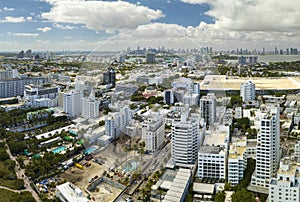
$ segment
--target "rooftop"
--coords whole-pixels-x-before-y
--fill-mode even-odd
[[[217,146],[202,146],[201,148],[200,146],[199,153],[214,154],[221,154],[219,153],[223,151],[223,152],[225,155],[224,150],[221,150],[223,149]]]
[[[65,183],[56,187],[58,191],[59,191],[61,195],[63,195],[66,200],[67,198],[67,201],[78,202],[88,202],[88,199],[86,198],[82,195],[82,191],[74,185],[72,183],[68,182],[66,183]]]
[[[196,183],[193,183],[193,191],[197,193],[212,194],[214,193],[215,185],[213,184],[198,183],[194,182]]]
[[[240,90],[240,85],[245,82],[249,80],[249,78],[243,77],[228,77],[227,80],[225,75],[207,75],[203,81],[201,83],[201,89],[206,90]],[[277,77],[271,78],[253,77],[251,78],[252,82],[256,85],[256,90],[278,90],[278,89],[282,90],[291,89],[300,89],[300,78],[294,77]]]
[[[239,157],[242,157],[244,152],[245,152],[246,148],[246,146],[235,146],[237,147],[232,146],[234,147],[230,149],[229,154],[229,158],[235,159]]]
[[[228,135],[224,132],[212,132],[212,133],[205,136],[205,138],[204,145],[208,145],[212,146],[225,145],[223,144],[227,142],[227,139]]]

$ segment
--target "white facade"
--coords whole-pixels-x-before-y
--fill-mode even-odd
[[[199,147],[198,143],[199,129],[199,116],[196,114],[189,114],[189,111],[185,111],[181,116],[181,120],[179,121],[173,121],[172,128],[172,159],[176,166],[185,167],[194,166],[195,163],[197,159],[197,152]]]
[[[271,179],[276,176],[278,166],[280,158],[280,122],[279,109],[276,107],[271,107],[262,113],[260,121],[260,132],[258,133],[256,151],[256,168],[252,176],[251,185],[263,187],[268,187]]]
[[[63,94],[63,110],[67,113],[68,113],[70,117],[75,118],[79,116],[80,116],[81,110],[81,103],[82,93],[78,91],[71,90],[70,92],[66,93]]]
[[[290,202],[288,201],[299,202],[300,200],[300,185],[299,187],[300,177],[299,173],[300,171],[300,165],[294,162],[291,162],[289,158],[283,158],[280,163],[280,167],[277,173],[277,178],[273,178],[270,182],[269,189],[269,202]]]
[[[255,84],[251,81],[247,81],[243,83],[240,86],[240,96],[241,96],[243,101],[246,101],[255,100]]]
[[[216,97],[213,95],[215,94],[209,94],[206,96],[201,97],[200,102],[200,114],[201,118],[203,118],[206,123],[207,126],[213,125],[216,119]]]
[[[78,188],[76,186],[69,182],[64,183],[56,187],[57,191],[56,192],[56,197],[60,199],[60,201],[65,202],[88,202],[89,200],[83,196],[83,192]]]
[[[81,116],[84,118],[89,119],[94,119],[99,117],[99,105],[100,105],[99,101],[95,99],[95,95],[94,90],[92,90],[90,96],[87,98],[82,98]]]
[[[199,95],[197,94],[185,94],[183,97],[183,103],[186,105],[193,106],[198,105]]]
[[[232,143],[230,146],[229,154],[228,159],[228,181],[232,186],[236,186],[243,177],[243,173],[246,167],[247,161],[246,138],[245,140],[240,140]]]
[[[204,141],[203,146],[201,146],[198,152],[198,177],[200,178],[223,179],[225,179],[226,175],[226,163],[228,147],[229,134],[228,127],[221,126],[215,130],[217,131],[206,131],[206,133]]]
[[[56,107],[58,104],[58,94],[60,91],[59,87],[55,86],[56,87],[46,87],[30,84],[32,85],[25,85],[24,94],[24,98],[27,103],[28,104],[33,107]]]
[[[117,137],[116,130],[115,121],[113,116],[109,116],[105,118],[105,135],[106,135],[110,137],[113,139],[115,139]]]
[[[154,152],[161,147],[164,142],[165,138],[165,132],[163,119],[161,115],[154,113],[156,114],[151,114],[150,117],[145,120],[142,127],[142,140],[145,141],[145,148],[151,152]]]
[[[294,156],[299,159],[300,159],[300,142],[299,141],[295,144],[294,151]]]
[[[184,202],[187,194],[188,193],[188,189],[191,182],[191,176],[192,178],[191,171],[188,169],[179,168],[179,169],[169,190],[168,189],[167,193],[162,201],[165,202]]]
[[[125,106],[127,107],[123,107],[119,112],[108,113],[110,114],[105,118],[105,134],[109,136],[113,139],[117,138],[120,134],[122,132],[125,134],[127,131],[126,127],[131,123],[132,118],[132,114],[131,110],[129,106]]]
[[[226,165],[225,167],[226,161],[226,152],[223,148],[215,146],[203,146],[199,149],[198,156],[198,177],[201,178],[221,179],[225,179],[225,174]]]

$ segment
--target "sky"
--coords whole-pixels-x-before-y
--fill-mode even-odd
[[[240,48],[251,50],[255,49],[260,50],[264,47],[268,50],[272,50],[276,47],[284,49],[289,48],[300,48],[300,1],[292,0],[159,0],[125,0],[121,1],[111,0],[8,0],[0,0],[0,51],[17,51],[30,49],[37,51],[85,50],[90,51],[119,51],[130,47],[134,50],[137,46],[155,48],[159,47],[172,48],[192,48],[211,47],[215,50],[233,50]]]

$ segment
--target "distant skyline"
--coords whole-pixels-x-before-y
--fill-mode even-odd
[[[292,0],[169,0],[137,0],[117,1],[105,0],[101,1],[69,0],[0,0],[0,51],[17,51],[31,49],[35,51],[89,50],[106,51],[124,50],[128,47],[136,48],[137,46],[146,47],[187,48],[199,48],[207,46],[220,50],[229,50],[239,48],[260,50],[264,47],[268,50],[272,50],[276,47],[283,49],[292,47],[300,49],[300,14],[298,10],[300,6],[300,2]]]

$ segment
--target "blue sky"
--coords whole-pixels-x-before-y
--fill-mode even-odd
[[[211,46],[217,49],[255,48],[260,49],[264,47],[272,49],[276,46],[282,48],[300,46],[300,15],[297,9],[300,7],[300,3],[292,0],[267,0],[263,1],[259,0],[156,0],[100,1],[92,0],[88,1],[82,0],[0,0],[0,51],[18,51],[22,49],[45,50],[121,50],[131,46],[153,47],[162,46],[173,48],[199,48],[203,46]]]

